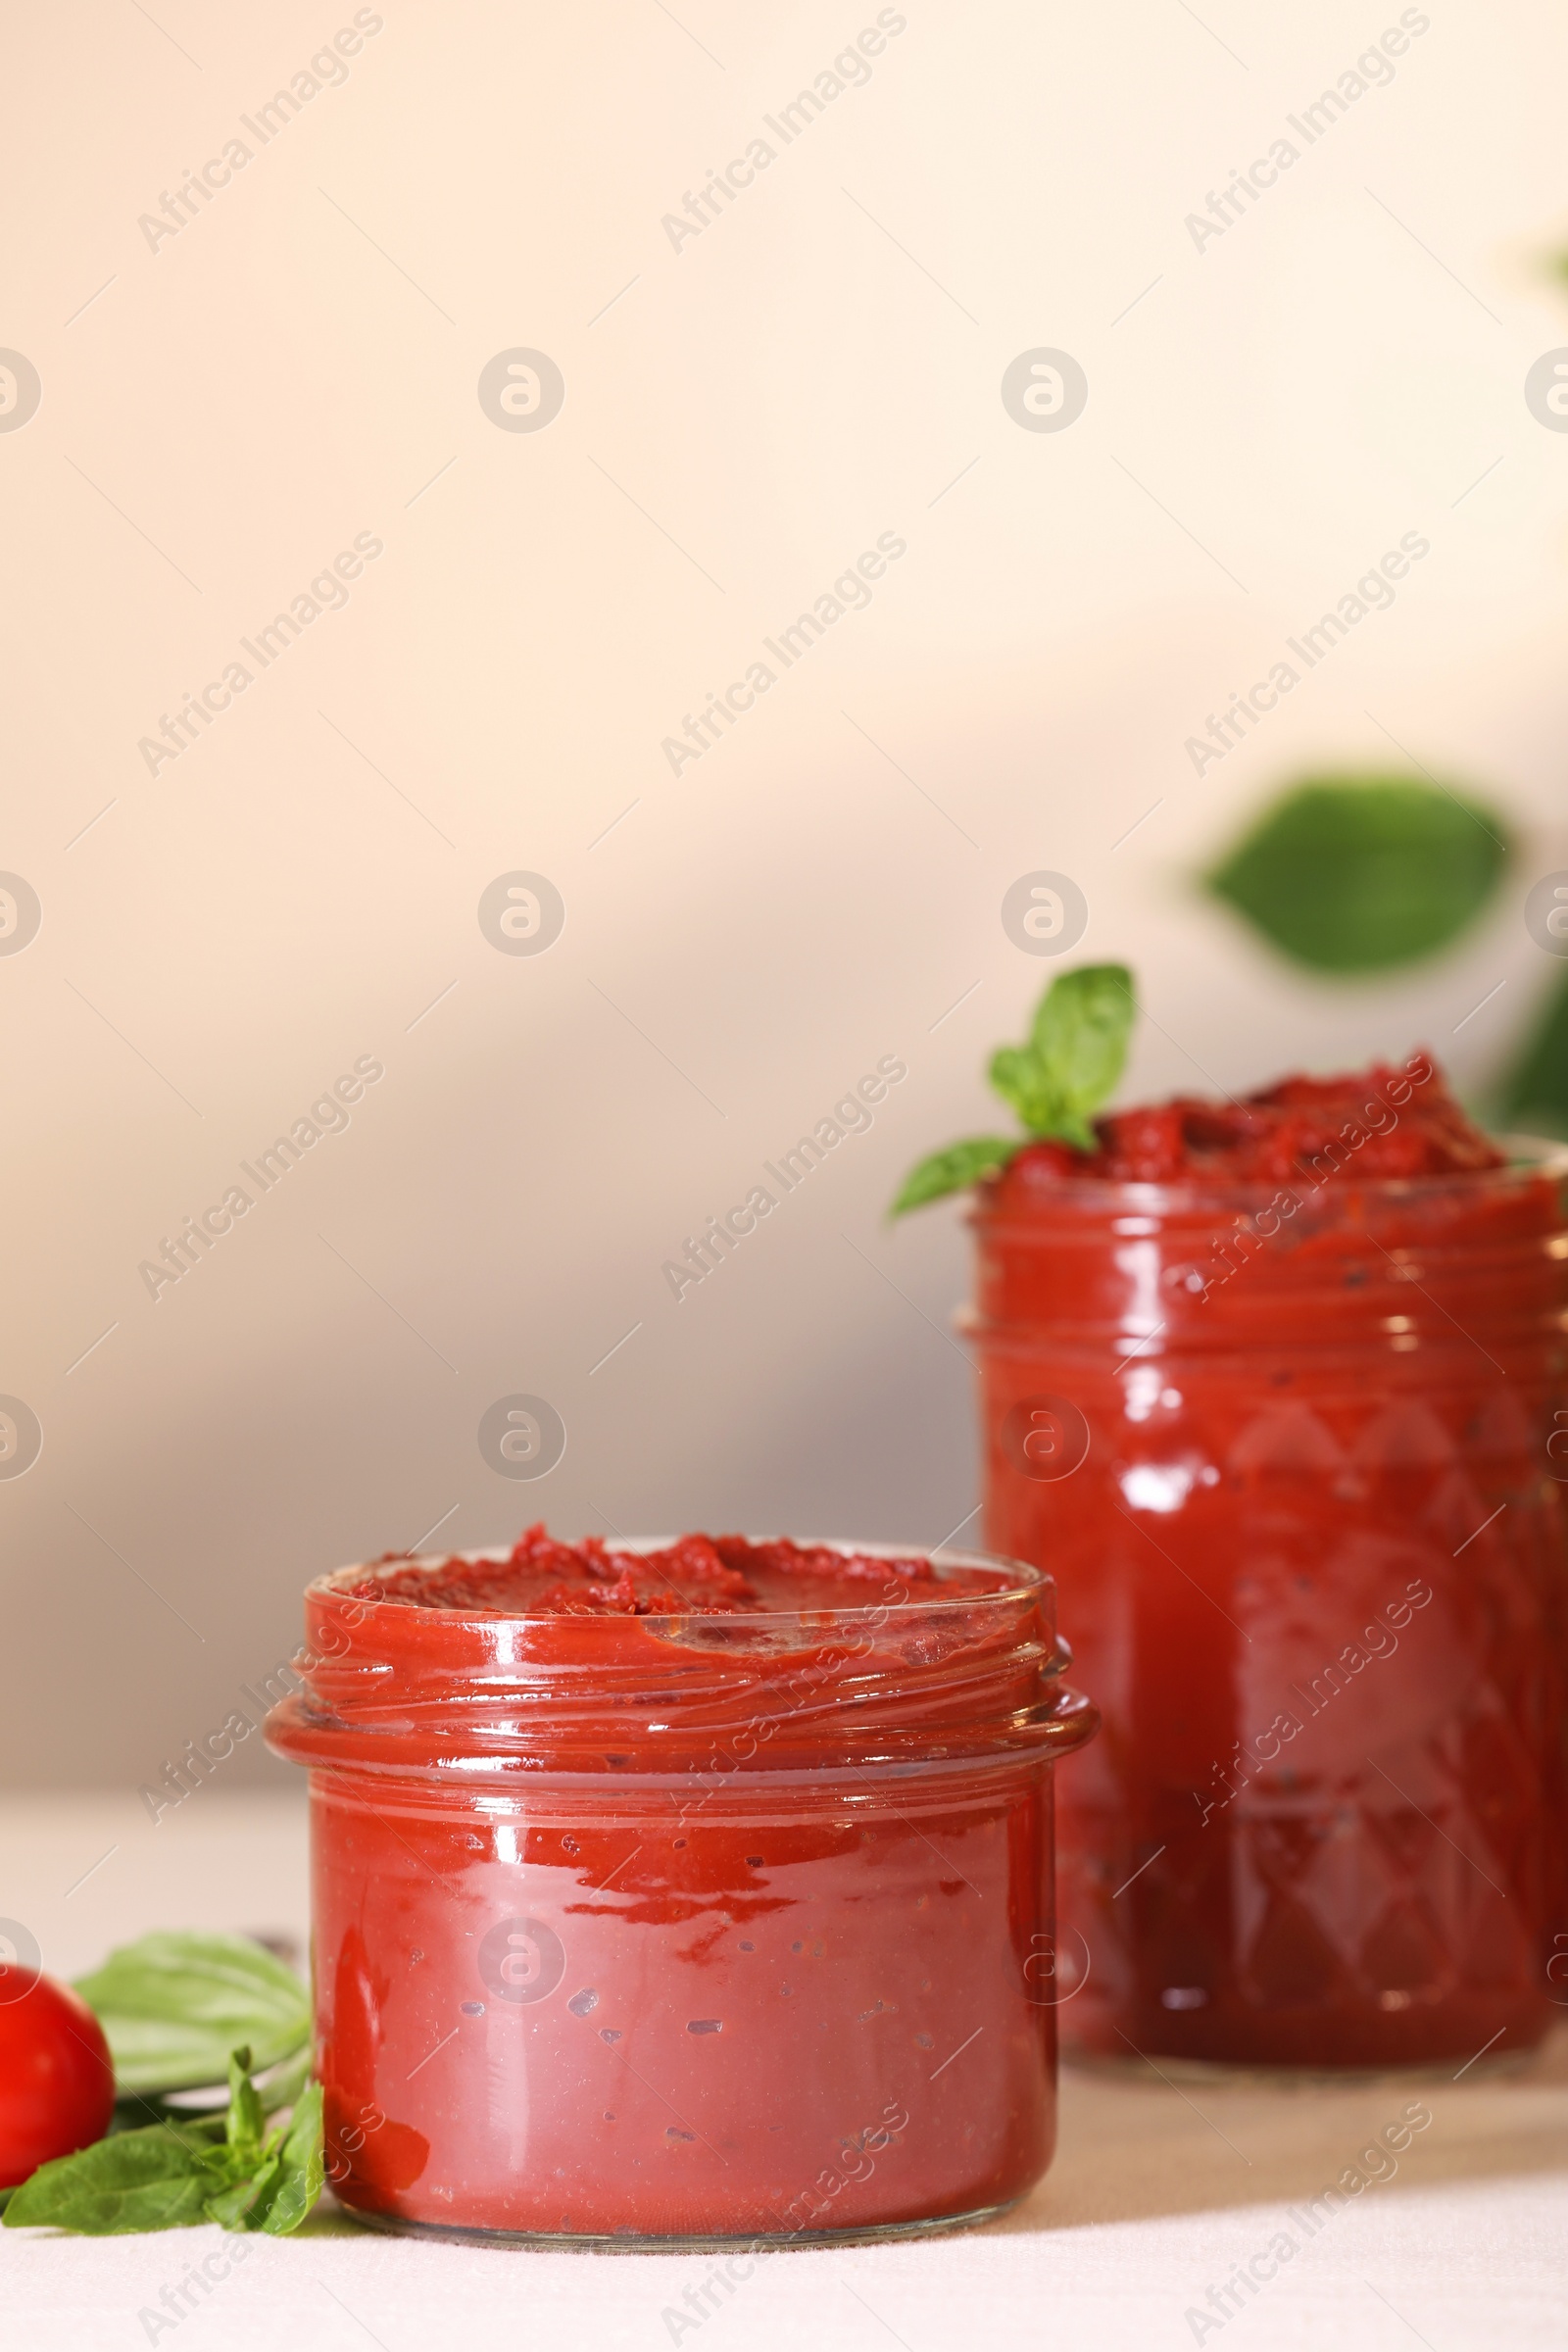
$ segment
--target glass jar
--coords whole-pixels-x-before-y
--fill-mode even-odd
[[[1246,2063],[1352,2067],[1507,2056],[1535,2043],[1557,2013],[1545,1972],[1549,1930],[1568,1928],[1563,1902],[1565,1560],[1562,1492],[1568,1236],[1562,1225],[1563,1152],[1521,1145],[1515,1163],[1493,1172],[1358,1182],[1352,1164],[1284,1191],[1048,1178],[1018,1162],[978,1202],[978,1343],[986,1450],[987,1540],[1005,1553],[1052,1564],[1067,1632],[1103,1718],[1103,1736],[1069,1781],[1059,1829],[1064,2026],[1087,2048]]]
[[[1094,1710],[1061,1685],[1051,1580],[1024,1564],[952,1552],[937,1567],[988,1571],[991,1588],[962,1597],[804,1614],[514,1618],[353,1597],[372,1570],[347,1569],[309,1588],[306,1685],[268,1718],[270,1743],[311,1771],[317,2073],[324,2085],[329,2174],[338,2198],[360,2219],[402,2230],[594,2242],[832,2241],[975,2222],[1018,2199],[1048,2167],[1054,2137],[1055,2021],[1051,1765],[1094,1730]],[[893,1559],[891,1546],[835,1547]]]

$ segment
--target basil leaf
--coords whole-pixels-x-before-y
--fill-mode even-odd
[[[1479,913],[1498,882],[1508,844],[1504,822],[1490,809],[1454,792],[1400,777],[1310,778],[1283,796],[1206,878],[1208,889],[1238,909],[1286,955],[1319,971],[1348,973],[1378,970],[1430,956],[1452,940]]]
[[[1021,1046],[1000,1048],[990,1063],[991,1082],[1017,1112],[1028,1136],[1019,1140],[982,1136],[958,1142],[917,1163],[906,1176],[888,1212],[892,1217],[969,1185],[1010,1161],[1028,1138],[1054,1138],[1092,1152],[1098,1143],[1090,1117],[1111,1095],[1123,1071],[1136,1005],[1132,974],[1123,964],[1084,966],[1058,976],[1039,1002],[1028,1040]]]
[[[1521,1130],[1560,1138],[1568,1136],[1568,982],[1566,978],[1553,989],[1528,1035],[1523,1050],[1499,1089],[1499,1116]]]
[[[1027,1044],[1000,1049],[993,1057],[989,1075],[996,1090],[1010,1102],[1032,1135],[1058,1139],[1090,1151],[1097,1144],[1089,1116],[1112,1094],[1123,1069],[1136,1005],[1132,977],[1125,965],[1084,966],[1059,976],[1041,999]]]
[[[276,2170],[258,2177],[256,2196],[245,2217],[245,2226],[273,2235],[288,2234],[302,2223],[320,2197],[324,2177],[322,2095],[320,2084],[312,2082],[297,2101],[275,2159]]]
[[[312,2055],[309,2046],[302,2046],[293,2059],[270,2072],[256,2086],[265,2116],[270,2115],[281,2108],[289,2108],[295,2104],[310,2078]]]
[[[306,1986],[281,1962],[251,1940],[218,1934],[153,1934],[113,1952],[101,1968],[74,1986],[97,2014],[109,2040],[122,2095],[198,2086],[223,2081],[231,2050],[248,2044],[259,2070],[293,2054],[309,2038],[310,2011]]]
[[[117,2101],[109,2128],[109,2134],[121,2134],[156,2125],[165,2125],[177,2130],[193,2142],[220,2149],[224,2145],[226,2106],[203,2111],[173,2098],[136,2097]]]
[[[236,2163],[251,2171],[260,2160],[265,2125],[262,2103],[249,2073],[251,2055],[247,2046],[231,2052],[228,2068],[229,2102],[225,2120],[224,2140]]]
[[[302,2089],[287,2124],[274,2127],[263,2143],[261,2102],[246,2068],[243,2048],[231,2057],[227,2138],[219,2143],[167,2124],[112,2135],[72,2156],[45,2165],[0,2202],[0,2222],[9,2227],[48,2226],[86,2234],[120,2234],[180,2227],[211,2219],[229,2230],[283,2234],[295,2230],[315,2206],[323,2186],[322,2093],[314,2082]]]
[[[984,1175],[1004,1165],[1022,1146],[1017,1139],[983,1137],[958,1142],[917,1163],[906,1177],[888,1211],[891,1218],[970,1185]]]
[[[209,2152],[169,2126],[108,2136],[77,2153],[43,2164],[9,2199],[2,2221],[6,2228],[47,2226],[98,2236],[183,2227],[200,2221],[216,2182]]]
[[[228,2165],[228,2184],[208,2197],[205,2208],[206,2217],[232,2230],[244,2230],[257,2226],[248,2218],[259,2197],[270,2188],[280,2169],[281,2128],[265,2150],[259,2148],[251,2152],[251,2161],[243,2165],[231,2158]]]
[[[230,2086],[215,2084],[163,2093],[118,2096],[111,2132],[122,2132],[156,2123],[169,2123],[197,2137],[205,2136],[220,2142],[226,2141]],[[293,2056],[262,2074],[253,2085],[264,2117],[294,2104],[310,2076],[311,2051],[303,2045]]]
[[[242,2231],[248,2228],[246,2213],[256,2192],[257,2182],[246,2175],[219,2193],[208,2197],[203,2208],[203,2218],[212,2221],[232,2231]],[[270,2168],[275,2170],[276,2158],[270,2160]]]

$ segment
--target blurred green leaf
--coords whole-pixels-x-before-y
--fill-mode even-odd
[[[984,1175],[1003,1166],[1022,1148],[1023,1139],[984,1137],[961,1141],[924,1158],[907,1173],[887,1214],[893,1218],[977,1182]]]
[[[311,2018],[307,1986],[266,1949],[245,1937],[193,1933],[156,1933],[113,1951],[99,1970],[78,1981],[75,1988],[95,2011],[110,2042],[120,2094],[138,2094],[204,2085],[224,2080],[231,2050],[246,2043],[259,2070],[292,2055],[309,2037]]]
[[[1551,993],[1519,1056],[1500,1086],[1498,1107],[1500,1119],[1519,1130],[1568,1138],[1568,975],[1564,975]]]
[[[1244,914],[1281,951],[1316,970],[1348,974],[1390,968],[1430,956],[1448,943],[1477,915],[1496,886],[1508,845],[1503,821],[1493,810],[1462,796],[1406,778],[1310,778],[1284,795],[1206,878],[1210,889]]]

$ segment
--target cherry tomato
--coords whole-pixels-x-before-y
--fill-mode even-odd
[[[6,1997],[24,1977],[15,1969],[0,1970],[0,2188],[18,2185],[44,2162],[75,2151],[102,2137],[111,2120],[115,2095],[113,2063],[101,2025],[86,2004],[67,1986],[40,1975],[21,1995]]]

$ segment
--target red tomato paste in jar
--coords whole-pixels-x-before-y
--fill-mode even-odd
[[[1051,1567],[1079,1665],[1100,1702],[1105,1733],[1065,1788],[1060,1832],[1065,2029],[1094,2048],[1256,2063],[1373,2066],[1522,2051],[1558,2013],[1546,1972],[1563,1903],[1565,1537],[1562,1498],[1568,1242],[1560,1194],[1568,1156],[1541,1148],[1510,1156],[1468,1123],[1424,1054],[1329,1081],[1292,1078],[1241,1102],[1183,1100],[1101,1119],[1095,1152],[1036,1144],[981,1188],[975,1217],[989,1541]]]
[[[479,1612],[514,1617],[835,1614],[845,1610],[953,1599],[1004,1589],[1008,1577],[993,1569],[949,1568],[939,1576],[925,1556],[873,1555],[849,1548],[690,1534],[667,1545],[622,1550],[591,1537],[571,1545],[551,1537],[542,1524],[529,1528],[505,1557],[456,1555],[435,1568],[394,1553],[344,1588],[351,1599],[394,1601],[468,1614]]]
[[[348,1569],[310,1588],[305,1688],[269,1718],[270,1743],[312,1772],[318,2071],[325,2088],[329,2175],[348,2208],[386,2226],[581,2239],[794,2239],[877,2234],[990,2214],[1023,2194],[1050,2163],[1054,2128],[1055,2004],[1050,1764],[1089,1736],[1094,1711],[1060,1686],[1050,1580],[1021,1564],[963,1554],[936,1561],[876,1548],[688,1536],[671,1544],[563,1544],[532,1528],[511,1552]]]

